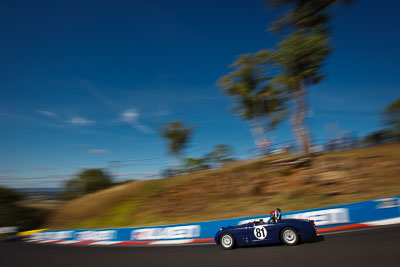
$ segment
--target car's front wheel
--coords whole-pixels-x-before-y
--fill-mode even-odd
[[[286,245],[291,246],[296,245],[299,241],[299,235],[297,231],[294,228],[290,227],[285,227],[281,232],[281,241]]]
[[[232,235],[228,233],[226,233],[222,235],[220,239],[220,244],[223,249],[232,249],[234,247],[235,243],[235,241]]]

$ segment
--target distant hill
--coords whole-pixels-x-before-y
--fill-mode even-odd
[[[29,197],[34,196],[41,196],[45,197],[58,199],[61,191],[63,191],[63,188],[17,188],[19,189],[15,189],[24,195]]]
[[[59,191],[57,192],[64,190],[64,189],[60,187],[50,188],[38,188],[35,187],[31,188],[18,188],[14,190],[18,190],[24,192],[35,192],[50,191],[48,192]]]

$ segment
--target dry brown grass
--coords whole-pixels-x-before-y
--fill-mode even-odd
[[[88,220],[104,216],[108,210],[112,209],[114,206],[119,204],[132,198],[142,182],[138,181],[135,181],[130,183],[113,187],[109,189],[97,192],[72,201],[68,202],[60,207],[59,209],[51,214],[47,221],[47,225],[63,225],[82,220]]]
[[[69,202],[53,213],[48,222],[48,227],[57,228],[79,227],[83,228],[98,227],[135,226],[193,222],[205,220],[214,220],[263,214],[279,206],[286,211],[305,209],[346,203],[399,194],[400,190],[400,143],[370,148],[365,148],[327,154],[313,159],[311,165],[301,167],[278,165],[276,160],[281,158],[269,158],[248,162],[233,163],[218,170],[204,171],[168,179],[134,182],[109,189]]]

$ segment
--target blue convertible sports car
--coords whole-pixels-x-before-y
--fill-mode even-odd
[[[276,209],[272,214],[268,221],[264,222],[262,219],[243,224],[236,226],[223,227],[215,234],[215,242],[225,249],[231,249],[236,246],[251,246],[265,244],[271,244],[282,243],[290,246],[295,245],[300,241],[304,242],[316,236],[316,228],[314,222],[311,220],[295,219],[281,219],[281,213],[280,209]]]

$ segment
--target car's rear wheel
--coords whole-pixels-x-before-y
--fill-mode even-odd
[[[235,245],[235,241],[232,235],[228,233],[226,233],[222,235],[220,239],[220,244],[223,249],[232,249]]]
[[[291,246],[296,245],[299,241],[299,235],[297,231],[294,228],[290,227],[285,227],[281,232],[281,241],[286,245]]]

